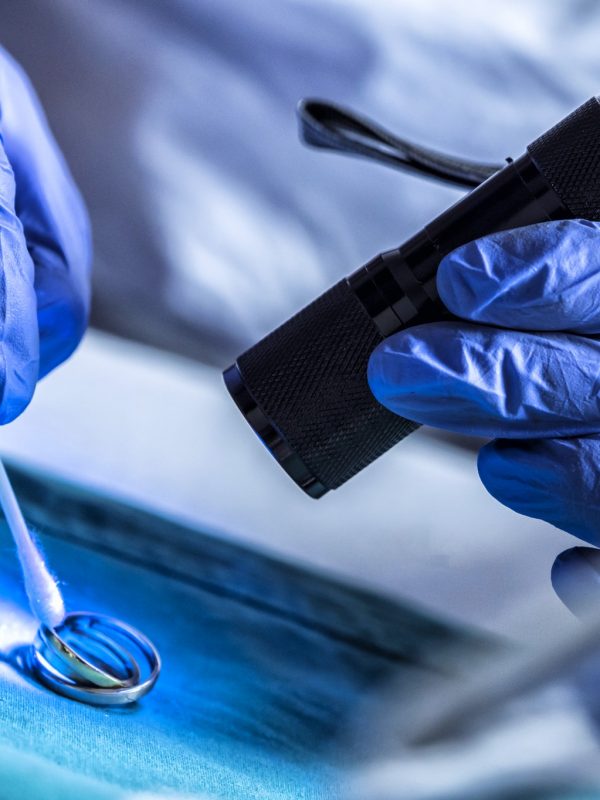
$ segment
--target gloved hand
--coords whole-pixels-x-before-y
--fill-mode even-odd
[[[416,326],[392,336],[375,349],[369,364],[369,384],[377,399],[391,410],[410,419],[449,430],[493,438],[479,453],[478,472],[487,490],[502,503],[520,513],[547,521],[593,544],[600,545],[600,291],[600,223],[572,220],[549,222],[488,236],[458,249],[442,260],[436,279],[441,299],[453,314],[469,322],[452,321]],[[597,551],[579,547],[558,559],[553,575],[556,590],[571,607],[579,605],[583,585],[578,576],[586,577],[600,588],[600,559]]]
[[[78,344],[86,327],[89,305],[90,241],[88,221],[83,203],[48,127],[36,96],[24,73],[5,51],[0,49],[0,423],[7,423],[21,413],[31,399],[37,381],[69,356]]]

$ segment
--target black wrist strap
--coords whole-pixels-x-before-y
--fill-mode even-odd
[[[305,144],[315,147],[363,157],[400,169],[411,171],[430,178],[467,188],[474,188],[500,169],[503,165],[480,163],[457,158],[419,146],[396,136],[369,120],[349,110],[328,102],[314,99],[303,99],[297,108],[300,136]]]

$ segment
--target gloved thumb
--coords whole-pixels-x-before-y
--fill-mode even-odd
[[[585,617],[592,609],[600,608],[600,549],[580,546],[570,549],[560,554],[555,561],[552,570],[552,584],[558,596],[571,612],[579,617]]]
[[[15,209],[15,183],[13,170],[5,151],[3,137],[0,129],[0,356],[0,425],[10,422],[22,412],[31,399],[38,378],[39,358],[39,339],[37,317],[37,303],[34,285],[34,266],[28,250],[22,226]]]

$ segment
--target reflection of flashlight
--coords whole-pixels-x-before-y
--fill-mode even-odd
[[[366,265],[337,284],[239,357],[223,375],[228,389],[250,425],[294,481],[312,497],[320,497],[329,490],[337,488],[417,427],[413,422],[394,415],[374,400],[367,382],[367,362],[372,351],[384,337],[412,325],[441,319],[449,315],[436,293],[436,269],[443,256],[464,243],[493,232],[554,219],[578,217],[600,221],[600,99],[592,98],[526,148],[526,153],[503,168],[395,250],[378,255]]]

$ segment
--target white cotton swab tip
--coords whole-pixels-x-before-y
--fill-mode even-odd
[[[66,615],[63,599],[56,582],[45,563],[42,553],[25,521],[3,463],[0,459],[0,503],[15,542],[22,570],[26,592],[32,612],[40,622],[52,628],[60,624]]]

